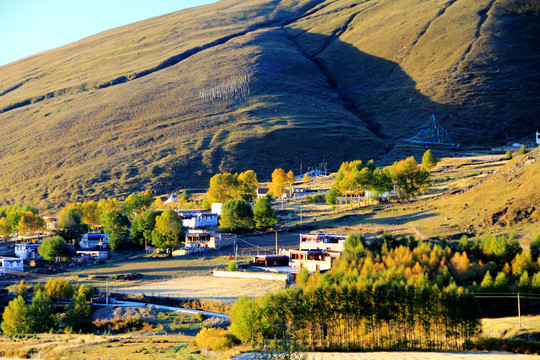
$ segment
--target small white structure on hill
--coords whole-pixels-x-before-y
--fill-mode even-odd
[[[175,195],[171,195],[164,203],[165,205],[173,203],[175,204],[179,202],[178,201],[174,196]]]
[[[536,144],[540,145],[540,132],[537,131],[536,134]]]
[[[0,273],[1,273],[5,274],[6,270],[10,271],[14,271],[23,272],[24,270],[23,259],[19,258],[11,257],[0,257]]]

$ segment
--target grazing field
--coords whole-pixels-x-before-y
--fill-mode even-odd
[[[233,302],[240,296],[255,297],[261,296],[268,292],[276,292],[285,287],[285,282],[250,279],[242,279],[220,278],[209,276],[192,276],[155,283],[131,287],[119,288],[115,292],[136,295],[140,295],[183,298],[200,299],[211,299],[229,302]]]

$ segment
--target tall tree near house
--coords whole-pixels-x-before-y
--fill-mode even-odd
[[[88,225],[83,223],[82,222],[80,213],[76,209],[70,208],[65,208],[61,213],[59,217],[58,224],[58,228],[56,231],[57,234],[61,236],[67,241],[80,239],[81,235],[88,231]]]
[[[92,200],[82,203],[82,221],[86,224],[91,228],[94,229],[101,224],[101,220],[102,214],[100,210],[96,201]]]
[[[225,173],[214,175],[210,180],[210,185],[209,189],[206,194],[211,203],[223,203],[231,199],[236,198],[238,191],[238,187],[239,183],[237,174]]]
[[[289,195],[292,199],[294,193],[293,192],[293,186],[295,182],[295,178],[294,174],[292,170],[290,170],[287,174],[287,184],[289,187]]]
[[[2,217],[1,219],[0,217],[0,237],[1,235],[4,239],[4,242],[7,242],[9,236],[12,232],[12,228],[10,223],[6,217]]]
[[[162,211],[151,210],[147,210],[136,217],[133,222],[130,231],[130,237],[131,241],[140,245],[147,247],[148,243],[152,238],[152,231],[154,230],[157,216],[161,215]]]
[[[45,222],[41,216],[37,214],[35,214],[31,211],[26,211],[20,219],[18,225],[18,229],[20,233],[25,234],[29,234],[45,228]]]
[[[44,239],[42,245],[38,248],[38,252],[45,260],[50,261],[58,262],[61,258],[66,257],[71,257],[71,253],[69,248],[64,239],[60,236],[56,235],[57,236],[49,237]]]
[[[131,194],[126,198],[125,203],[125,209],[129,217],[133,217],[141,213],[150,207],[154,201],[154,197],[148,192],[143,192],[139,193],[135,193]]]
[[[257,229],[267,229],[273,227],[277,222],[277,217],[272,207],[270,199],[266,196],[265,196],[258,199],[253,209],[254,218],[256,225]]]
[[[185,228],[182,223],[182,221],[175,211],[171,210],[166,210],[155,218],[155,228],[152,232],[152,244],[157,247],[164,250],[168,256],[172,257],[172,251],[177,248],[178,248],[185,233]]]
[[[121,212],[123,209],[123,207],[119,200],[115,198],[111,198],[113,199],[101,199],[98,203],[98,207],[101,214],[105,214],[107,212],[112,211],[116,211]]]
[[[115,210],[107,212],[103,215],[102,221],[104,228],[105,233],[107,233],[109,238],[109,245],[112,251],[117,250],[121,248],[125,243],[127,237],[129,233],[130,222],[127,216],[120,212]]]
[[[223,206],[220,222],[220,228],[224,231],[237,233],[250,230],[254,227],[253,212],[250,204],[242,200],[233,199],[226,202]]]
[[[283,195],[285,192],[288,177],[286,172],[282,168],[278,168],[273,171],[272,176],[272,182],[270,185],[270,193],[277,198],[281,198],[283,207]]]
[[[257,191],[259,184],[256,173],[252,170],[248,170],[241,173],[238,176],[240,198],[248,202],[252,202],[256,199],[257,195]]]

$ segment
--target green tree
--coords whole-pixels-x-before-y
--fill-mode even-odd
[[[95,228],[101,224],[101,218],[102,214],[99,207],[98,208],[98,203],[93,200],[88,201],[82,204],[82,221],[90,227]]]
[[[91,308],[86,297],[82,294],[74,296],[68,308],[64,318],[65,323],[73,329],[73,331],[86,333],[92,331],[92,313]]]
[[[240,297],[234,304],[231,311],[231,321],[230,332],[239,338],[244,343],[258,338],[258,328],[260,313],[256,301],[245,297]]]
[[[505,155],[505,159],[507,160],[511,160],[513,158],[512,153],[511,151],[507,151]]]
[[[171,210],[165,210],[162,214],[156,217],[156,221],[155,228],[152,232],[152,244],[157,247],[164,250],[169,256],[172,256],[172,250],[178,248],[185,233],[185,228],[182,223],[182,221],[175,211]]]
[[[277,222],[277,217],[275,211],[273,210],[271,202],[267,196],[265,196],[258,199],[253,209],[253,216],[257,229],[267,229],[273,227]]]
[[[537,235],[533,240],[530,245],[530,249],[531,259],[533,262],[537,262],[540,255],[540,235]],[[1,232],[0,234],[1,236]]]
[[[204,198],[201,205],[202,210],[210,210],[211,208],[211,204],[208,198]]]
[[[18,286],[17,287],[16,294],[23,297],[23,299],[25,299],[26,300],[28,296],[28,288],[26,284],[26,280],[22,278]]]
[[[30,329],[28,321],[28,310],[25,304],[25,301],[22,296],[18,296],[18,297],[9,302],[8,306],[5,309],[3,315],[3,321],[0,326],[4,334],[7,335],[23,334],[28,333]]]
[[[242,200],[229,200],[223,205],[220,222],[220,226],[223,231],[237,233],[250,230],[254,227],[253,212],[250,204]]]
[[[6,243],[8,239],[8,238],[12,232],[12,228],[10,223],[6,217],[2,217],[1,219],[0,217],[0,237],[1,235],[4,239]]]
[[[155,199],[149,192],[142,192],[140,193],[135,193],[131,194],[126,198],[125,203],[125,209],[128,215],[131,217],[135,216],[150,208],[153,203]]]
[[[70,248],[62,237],[57,235],[58,236],[49,237],[44,239],[42,245],[38,249],[38,253],[44,258],[48,261],[58,262],[64,257],[70,257],[71,255]]]
[[[227,271],[237,271],[238,268],[237,263],[237,262],[233,260],[234,261],[230,261],[227,268]]]
[[[115,210],[104,213],[102,221],[104,230],[108,235],[110,248],[114,251],[119,249],[125,245],[126,239],[129,233],[130,223],[129,218],[125,215],[118,211]]]
[[[422,161],[422,167],[427,170],[429,170],[436,166],[437,162],[438,162],[436,158],[430,149],[429,149],[423,154]]]
[[[239,191],[240,199],[244,200],[248,202],[252,202],[257,196],[257,191],[259,184],[256,173],[252,170],[247,170],[247,171],[240,173],[238,177],[239,185]]]
[[[77,295],[83,295],[89,302],[91,299],[95,294],[95,290],[94,286],[87,284],[81,284],[77,290]]]
[[[28,309],[28,319],[30,332],[37,333],[43,333],[48,332],[52,328],[57,328],[57,322],[54,314],[54,310],[50,298],[42,291],[37,291],[32,300],[31,304]]]
[[[492,292],[494,288],[494,282],[492,277],[490,273],[490,271],[487,271],[481,283],[480,288],[482,292]]]
[[[154,230],[156,222],[156,218],[161,215],[162,211],[152,210],[146,210],[141,214],[136,217],[133,221],[132,226],[130,230],[130,238],[132,242],[141,245],[148,245],[148,241],[150,241],[152,237],[152,231]]]
[[[512,274],[515,276],[521,276],[525,272],[534,272],[537,266],[537,264],[532,261],[530,251],[523,251],[515,256],[511,263],[512,269]]]
[[[65,208],[61,213],[59,217],[58,224],[58,228],[56,231],[57,235],[62,236],[66,241],[75,240],[79,240],[82,234],[86,233],[88,230],[88,225],[82,222],[82,218],[80,213],[77,209],[71,208]]]
[[[294,174],[292,170],[290,170],[287,174],[287,181],[286,179],[287,184],[289,187],[289,196],[292,198],[294,194],[293,187],[293,186],[295,182],[295,178]]]
[[[520,149],[518,153],[520,154],[518,155],[522,155],[526,154],[526,149],[525,145],[521,145]]]
[[[337,187],[333,185],[326,195],[325,197],[327,205],[336,205],[338,202],[339,191]]]

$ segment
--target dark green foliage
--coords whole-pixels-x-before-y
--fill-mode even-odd
[[[272,207],[271,200],[265,196],[258,199],[253,209],[253,216],[257,229],[261,230],[270,228],[274,226],[277,222],[277,217],[275,212]]]
[[[130,222],[128,217],[120,212],[115,210],[107,212],[103,215],[102,221],[105,233],[107,233],[109,238],[109,245],[112,251],[117,250],[123,247],[126,243],[126,239],[129,233]]]
[[[464,349],[470,351],[504,351],[513,353],[530,354],[540,354],[540,342],[521,339],[519,338],[491,338],[479,337],[479,338],[467,341],[464,345]]]
[[[337,203],[337,197],[339,196],[339,192],[338,188],[334,185],[328,192],[326,195],[326,203],[329,205],[336,205]]]
[[[513,158],[512,153],[511,151],[507,151],[505,155],[505,159],[507,160],[511,160]]]
[[[326,201],[325,196],[321,194],[315,194],[317,195],[306,196],[305,201],[308,203],[321,203]]]
[[[81,294],[74,296],[65,314],[64,321],[73,331],[77,332],[81,331],[88,334],[92,329],[92,314],[90,305],[84,294]]]
[[[136,193],[131,194],[126,198],[125,203],[125,209],[127,213],[131,217],[135,216],[142,213],[143,211],[147,209],[151,206],[155,199],[150,193],[146,192]]]
[[[48,261],[52,261],[57,262],[63,258],[67,258],[72,256],[71,250],[65,241],[61,236],[56,235],[52,237],[46,238],[43,241],[42,245],[38,249],[39,254]]]
[[[481,247],[486,260],[496,262],[497,264],[501,264],[510,263],[514,258],[517,254],[522,252],[522,249],[518,241],[512,236],[485,236],[481,241]]]
[[[32,333],[43,333],[47,332],[52,328],[57,328],[57,322],[54,314],[54,310],[50,299],[44,291],[38,291],[34,296],[28,310],[29,332]]]
[[[242,200],[232,199],[223,204],[220,222],[221,231],[237,233],[248,231],[254,228],[255,223],[253,217],[253,211],[249,203]]]
[[[135,217],[132,223],[130,231],[130,239],[133,243],[144,246],[146,238],[147,243],[151,240],[152,232],[155,227],[156,220],[157,216],[161,215],[162,211],[150,210],[146,210],[141,214]]]
[[[83,284],[81,285],[80,285],[77,291],[77,295],[81,295],[85,297],[89,302],[91,299],[95,294],[95,288],[91,285],[87,284]]]
[[[537,235],[533,240],[530,245],[530,249],[531,259],[533,262],[537,262],[540,254],[540,235]]]

